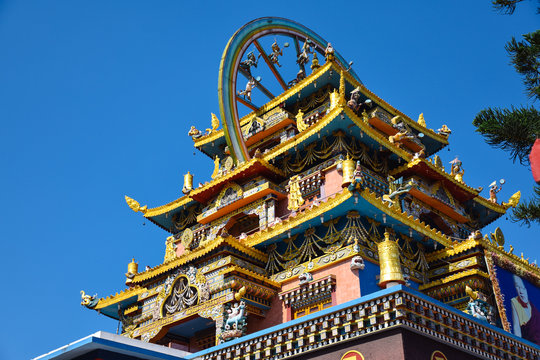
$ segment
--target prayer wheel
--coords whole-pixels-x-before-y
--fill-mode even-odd
[[[184,181],[183,192],[185,193],[191,191],[193,188],[193,176],[188,170],[188,173],[184,175]]]
[[[390,235],[386,230],[385,235],[385,240],[379,243],[378,244],[378,249],[380,265],[380,276],[379,287],[386,288],[399,284],[404,284],[405,282],[401,268],[399,257],[399,248],[398,244],[390,239]]]
[[[131,262],[128,265],[128,273],[135,274],[138,272],[138,263],[135,262],[134,257]]]
[[[342,181],[342,187],[346,187],[351,184],[351,183],[354,179],[354,175],[356,164],[354,160],[347,158],[347,159],[342,161],[342,172],[343,176]]]

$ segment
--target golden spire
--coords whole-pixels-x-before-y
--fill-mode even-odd
[[[184,175],[184,183],[182,191],[185,194],[189,193],[193,188],[193,176],[188,170],[188,173]]]
[[[126,195],[125,198],[125,200],[128,205],[133,211],[137,212],[141,211],[144,215],[147,211],[147,205],[145,205],[141,207],[139,203],[135,200],[131,198]]]
[[[418,121],[417,120],[418,124],[419,124],[424,127],[427,127],[424,117],[423,113],[422,112],[419,116]]]
[[[207,133],[209,134],[217,130],[220,124],[220,122],[216,115],[213,113],[211,113],[211,119],[212,117],[211,124],[212,128],[210,129],[206,129]]]

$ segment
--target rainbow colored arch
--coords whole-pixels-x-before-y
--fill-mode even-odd
[[[220,111],[226,140],[233,158],[240,162],[248,161],[250,157],[241,131],[236,99],[236,84],[239,65],[245,52],[253,41],[264,36],[278,34],[304,39],[308,38],[321,49],[325,49],[328,42],[310,29],[298,23],[287,19],[275,17],[265,17],[251,21],[238,30],[230,39],[223,53],[219,69],[218,92]],[[336,62],[346,69],[349,65],[336,50],[334,53]],[[350,70],[351,75],[360,81],[354,71]]]

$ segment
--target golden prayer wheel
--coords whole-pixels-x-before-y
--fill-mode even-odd
[[[354,179],[354,175],[356,164],[354,160],[347,158],[348,159],[342,161],[342,172],[343,176],[342,181],[342,187],[346,187],[352,183]]]
[[[191,191],[193,188],[193,176],[188,170],[188,173],[184,175],[184,181],[183,192],[185,193]]]
[[[135,262],[134,257],[131,262],[128,265],[128,273],[135,274],[138,272],[138,263]]]
[[[400,284],[404,284],[405,282],[401,268],[399,257],[399,248],[398,244],[390,239],[390,234],[385,231],[385,240],[379,243],[378,244],[378,248],[380,267],[380,277],[379,286],[383,288],[387,288],[394,285]]]

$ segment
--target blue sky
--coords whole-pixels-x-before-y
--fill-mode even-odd
[[[354,69],[368,88],[415,120],[422,111],[429,127],[436,129],[445,123],[453,130],[450,147],[439,153],[446,164],[458,155],[466,171],[464,179],[469,185],[486,187],[495,179],[505,178],[507,182],[498,198],[505,200],[518,190],[527,198],[534,184],[529,169],[509,162],[507,154],[486,145],[470,123],[478,111],[489,106],[529,105],[521,80],[510,65],[503,45],[512,37],[536,30],[540,24],[534,1],[522,3],[512,17],[494,13],[488,1],[438,1],[302,2],[283,1],[261,2],[105,1],[0,1],[0,88],[1,154],[0,199],[4,209],[0,222],[0,258],[5,277],[0,299],[3,315],[0,358],[12,359],[34,357],[98,330],[115,332],[118,323],[81,307],[79,290],[105,297],[123,289],[127,264],[134,256],[141,267],[158,265],[163,259],[166,233],[131,211],[123,201],[126,194],[153,208],[180,197],[184,174],[189,170],[195,174],[195,182],[208,180],[213,168],[212,161],[194,150],[187,133],[191,124],[203,129],[210,125],[210,112],[218,113],[217,80],[220,57],[229,37],[246,22],[262,16],[281,16],[300,22],[330,41],[347,60],[354,60]],[[538,227],[522,228],[502,218],[484,229],[488,232],[500,226],[517,253],[524,251],[531,260],[539,258]]]

